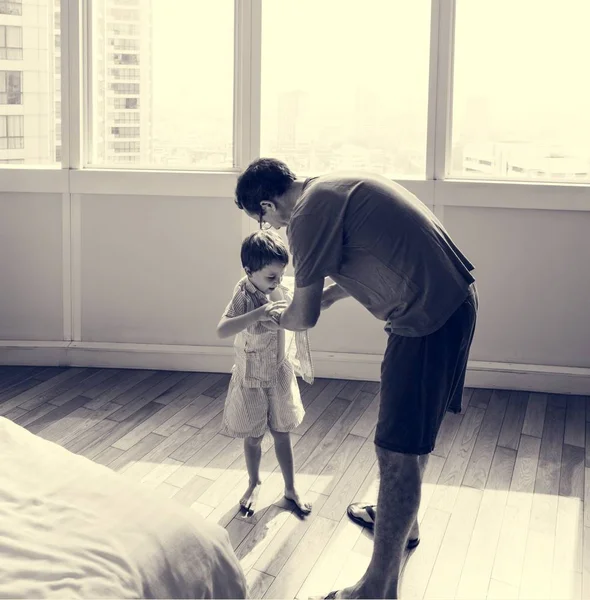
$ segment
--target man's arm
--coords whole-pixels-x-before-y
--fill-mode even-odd
[[[279,317],[278,322],[282,328],[294,331],[301,331],[309,329],[315,326],[319,317],[320,313],[324,281],[324,277],[307,286],[301,288],[295,287],[293,299],[289,306],[285,309]]]
[[[350,294],[340,286],[336,283],[333,283],[324,288],[323,291],[321,303],[321,309],[324,310],[328,308],[335,302],[339,300],[350,296]]]

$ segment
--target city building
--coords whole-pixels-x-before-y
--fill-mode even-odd
[[[129,168],[150,165],[152,158],[152,93],[151,0],[100,0],[92,3],[93,21],[92,57],[93,61],[91,89],[92,106],[91,163],[100,166]]]
[[[0,0],[0,164],[15,164],[52,165],[60,158],[60,141],[58,137],[60,112],[60,90],[59,73],[54,70],[59,63],[59,0]]]
[[[479,176],[518,178],[530,180],[585,180],[590,176],[590,151],[583,152],[581,149],[563,148],[546,144],[520,141],[504,141],[500,142],[469,143],[465,145],[462,150],[463,173]]]

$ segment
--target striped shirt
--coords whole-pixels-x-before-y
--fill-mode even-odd
[[[242,376],[245,387],[271,387],[277,384],[278,367],[283,355],[279,346],[284,334],[284,356],[293,365],[296,374],[309,383],[313,383],[313,368],[307,331],[297,332],[270,329],[263,321],[258,321],[237,334],[234,341],[235,359],[235,367]],[[252,311],[268,302],[268,298],[251,283],[245,276],[235,287],[233,296],[224,313],[226,317],[235,317]],[[287,301],[292,301],[292,294],[286,286],[280,285],[280,290]]]

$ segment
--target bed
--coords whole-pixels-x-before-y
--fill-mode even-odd
[[[230,544],[227,532],[218,525],[205,521],[200,515],[109,469],[36,436],[5,418],[0,417],[0,598],[246,598],[246,586],[244,575]]]

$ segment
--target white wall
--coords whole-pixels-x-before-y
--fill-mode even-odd
[[[164,189],[148,189],[148,184],[118,192],[114,185],[71,194],[0,192],[0,364],[75,364],[226,371],[231,367],[231,340],[218,340],[214,329],[241,272],[239,257],[240,242],[248,226],[228,193],[233,181],[205,197],[183,193],[166,194]],[[438,198],[436,211],[455,240],[475,265],[481,304],[479,321],[471,357],[470,384],[590,394],[590,320],[587,309],[590,292],[590,210],[577,210],[590,206],[590,188],[581,189],[583,203],[564,188],[555,187],[550,208],[539,210],[529,188],[522,192],[527,197],[514,203],[521,207],[508,209],[509,197],[491,207],[486,190],[457,202],[432,193],[432,182],[416,182],[414,186],[430,204]],[[377,379],[380,359],[386,340],[381,324],[350,298],[323,315],[311,337],[319,375]]]
[[[62,196],[57,194],[0,193],[0,340],[61,340],[63,332],[62,269]]]
[[[239,212],[231,201],[219,199],[88,195],[81,198],[81,323],[82,341],[103,342],[211,346],[220,344],[215,329],[240,273],[239,251],[241,238],[241,224]]]
[[[590,212],[565,212],[549,210],[525,210],[497,208],[445,207],[445,226],[477,267],[477,278],[480,297],[480,318],[472,354],[473,360],[509,362],[590,368]]]

